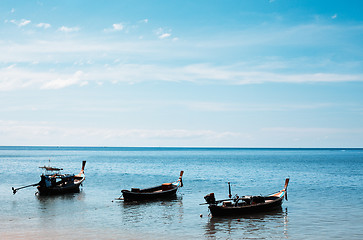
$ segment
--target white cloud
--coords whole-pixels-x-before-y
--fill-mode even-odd
[[[130,41],[101,41],[97,38],[76,40],[72,39],[45,40],[39,39],[35,41],[31,39],[24,42],[11,41],[4,39],[0,39],[0,89],[12,89],[28,87],[32,87],[81,85],[80,81],[74,80],[74,73],[80,70],[84,73],[81,77],[83,81],[91,83],[100,81],[113,83],[124,82],[132,83],[152,80],[161,81],[186,81],[204,84],[258,84],[268,82],[302,83],[307,82],[334,82],[363,81],[360,61],[335,62],[328,57],[323,56],[298,58],[270,57],[263,55],[244,62],[234,62],[242,60],[228,59],[229,65],[206,64],[202,62],[220,62],[215,56],[235,55],[230,49],[237,49],[241,51],[250,47],[266,43],[256,39],[264,39],[262,41],[269,41],[277,36],[265,37],[260,35],[246,34],[247,40],[236,37],[230,42],[224,39],[213,39],[209,41],[197,42],[179,41],[175,43],[166,44],[165,41],[154,40]],[[283,38],[279,35],[288,36],[298,34],[302,32],[317,33],[326,29],[335,33],[347,33],[361,31],[362,26],[354,26],[342,28],[334,26],[321,28],[309,25],[292,28],[279,32],[277,39],[267,42],[272,46]],[[154,34],[167,36],[171,30],[159,28]],[[58,79],[68,79],[67,84],[49,83],[52,79],[54,82]],[[291,42],[287,41],[278,43],[284,46],[287,42],[290,48],[296,41]],[[15,67],[11,73],[6,67],[15,64],[20,67]],[[181,64],[190,60],[194,61],[202,64]],[[170,59],[178,59],[177,65],[171,64]],[[64,31],[70,31],[74,28],[62,27]],[[155,64],[136,64],[139,62],[152,62]],[[74,62],[87,64],[74,66]],[[52,73],[48,71],[52,68],[58,69]],[[122,59],[117,62],[113,62],[116,57]],[[36,79],[42,79],[41,83],[35,83]],[[218,55],[226,49],[226,54]],[[11,83],[2,81],[7,78]],[[38,63],[35,68],[33,63]],[[65,71],[60,69],[72,69]],[[215,54],[212,58],[208,58]]]
[[[65,77],[60,77],[56,79],[47,81],[42,83],[41,89],[59,89],[74,85],[76,85],[83,86],[88,84],[88,82],[86,81],[82,81],[82,77],[83,73],[82,71],[78,71],[73,74],[74,75],[69,75]]]
[[[41,28],[42,28],[46,29],[51,27],[52,26],[48,23],[40,23],[36,25],[36,27]]]
[[[68,87],[74,85],[83,86],[89,83],[84,78],[84,73],[81,71],[77,71],[74,73],[44,72],[40,71],[40,72],[35,71],[26,69],[18,68],[14,65],[8,66],[10,67],[0,69],[0,91],[9,91],[17,89],[33,88],[40,89],[58,89]]]
[[[134,83],[148,81],[165,81],[174,82],[183,81],[194,82],[200,84],[212,84],[221,83],[229,85],[260,84],[268,82],[287,83],[297,83],[338,82],[349,82],[358,81],[363,82],[363,74],[338,74],[322,73],[300,74],[284,74],[269,72],[259,72],[245,71],[227,67],[218,67],[200,64],[175,67],[156,65],[124,64],[114,63],[118,65],[107,66],[103,66],[91,64],[90,66],[87,65],[72,73],[68,73],[52,71],[53,72],[18,67],[13,64],[4,68],[0,68],[0,90],[6,91],[23,88],[58,89],[74,85],[81,86],[91,83],[99,84],[100,80],[114,84],[121,82]]]
[[[129,129],[107,128],[98,128],[76,127],[72,128],[68,127],[60,127],[59,124],[46,122],[32,122],[10,121],[4,121],[0,120],[0,145],[62,145],[68,146],[77,145],[100,146],[119,144],[123,144],[129,146],[154,146],[161,141],[184,143],[190,144],[191,140],[202,142],[229,139],[237,137],[241,134],[226,131],[224,132],[218,132],[210,130],[202,130],[172,129],[168,130],[162,129]]]
[[[322,135],[327,134],[334,134],[343,133],[350,134],[363,133],[363,129],[359,128],[355,128],[351,129],[347,128],[348,129],[342,128],[313,128],[315,127],[308,128],[288,127],[274,127],[270,128],[264,128],[260,130],[264,132],[269,132],[279,134],[287,134],[292,136],[297,134],[301,135],[320,134]]]
[[[19,21],[12,19],[14,20],[10,20],[10,22],[18,26],[19,27],[23,27],[31,23],[31,20],[29,20],[23,19]]]
[[[168,31],[163,28],[159,28],[155,31],[156,33],[157,36],[158,34],[158,38],[161,39],[165,39],[171,37],[171,30],[168,30]]]
[[[58,30],[62,32],[68,33],[72,32],[76,32],[80,30],[80,28],[78,27],[67,27],[63,26],[58,29]]]
[[[28,25],[31,21],[30,20],[26,20],[24,19],[20,21],[19,25],[20,27]]]
[[[121,31],[125,30],[125,24],[123,23],[114,23],[111,28],[108,28],[104,29],[104,32],[114,32]]]
[[[332,19],[336,19],[337,18],[337,14],[333,14],[335,15],[331,16]]]
[[[226,103],[214,102],[188,101],[181,104],[174,104],[177,105],[182,105],[186,108],[195,111],[202,112],[200,111],[207,112],[266,112],[279,112],[296,110],[300,111],[301,110],[322,109],[334,106],[337,104],[327,103],[301,104],[268,104],[270,103],[262,104],[254,104],[250,103],[246,104],[240,103]]]
[[[5,68],[8,70],[13,69],[16,65],[17,64],[13,64],[7,67]]]
[[[160,35],[159,38],[162,39],[168,38],[172,35],[169,33],[164,33]]]
[[[259,130],[244,131],[244,133],[239,132],[206,130],[201,129],[197,130],[183,129],[145,129],[133,128],[129,129],[109,128],[85,127],[83,123],[78,126],[71,127],[62,125],[55,122],[35,121],[8,121],[0,120],[0,145],[37,145],[70,146],[237,146],[245,142],[243,146],[282,147],[280,146],[292,147],[346,147],[341,145],[342,139],[350,143],[352,138],[359,143],[352,143],[349,147],[359,147],[361,142],[362,128],[296,128],[292,127],[288,128],[282,127],[263,128]],[[327,143],[326,139],[331,139],[333,143]],[[338,145],[334,146],[334,140]]]
[[[262,128],[259,133],[256,133],[259,137],[260,138],[258,142],[260,144],[264,142],[271,145],[271,147],[287,146],[292,147],[360,147],[362,144],[362,140],[363,128],[339,128],[321,127],[323,128],[315,127],[272,127],[270,128]]]
[[[246,130],[242,133],[237,131],[221,131],[197,129],[195,130],[179,128],[180,129],[147,129],[133,128],[125,129],[119,128],[85,127],[81,121],[78,126],[68,127],[56,122],[34,121],[22,121],[0,120],[0,145],[37,145],[70,146],[228,146],[273,147],[347,147],[341,144],[342,142],[351,147],[357,147],[361,146],[361,136],[363,132],[363,128],[320,128],[276,127],[264,128],[253,130]],[[29,105],[30,110],[39,111]],[[326,142],[328,138],[331,142]]]
[[[116,23],[112,25],[113,29],[113,30],[118,31],[120,31],[124,29],[124,25],[121,23]]]
[[[129,130],[114,130],[107,135],[113,135],[119,137],[130,137],[146,139],[163,139],[167,138],[168,139],[172,138],[177,139],[203,138],[220,138],[226,136],[235,136],[239,134],[229,132],[225,132],[219,133],[214,131],[206,130],[194,130],[178,129],[164,130],[158,129],[160,130],[151,129],[153,130],[147,129],[133,129]]]
[[[142,20],[143,23],[148,23],[150,21],[147,19]]]

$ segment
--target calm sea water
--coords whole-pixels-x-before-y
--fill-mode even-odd
[[[0,239],[51,239],[240,239],[363,239],[363,149],[201,149],[179,148],[80,148],[60,147],[0,147]],[[290,177],[288,192],[288,200],[283,203],[282,210],[274,213],[231,218],[213,218],[209,216],[207,205],[199,205],[204,202],[203,196],[213,191],[219,200],[228,196],[228,180],[232,185],[232,194],[251,195],[269,194],[282,189],[286,177]],[[23,189],[13,196],[11,188],[39,182],[41,171],[38,167],[48,164],[49,158],[54,166],[63,167],[65,173],[79,173],[82,160],[86,160],[86,179],[80,193],[61,196],[39,197],[35,195],[36,188]],[[120,196],[120,190],[135,187],[149,187],[178,179],[180,170],[184,170],[184,187],[179,190],[177,199],[142,203],[127,203],[112,200]]]

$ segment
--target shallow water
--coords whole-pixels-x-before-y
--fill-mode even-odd
[[[24,238],[35,238],[46,239],[51,237],[73,239],[114,239],[118,238],[137,239],[300,239],[363,239],[363,149],[199,149],[177,148],[68,148],[46,147],[0,147],[0,236],[5,239]],[[284,202],[280,211],[264,214],[227,218],[213,218],[209,216],[207,205],[199,205],[204,202],[203,196],[211,192],[215,193],[217,199],[225,198],[229,195],[227,181],[231,181],[233,194],[246,195],[270,194],[282,189],[286,177],[290,177],[288,192],[288,201]],[[86,160],[86,179],[80,193],[61,196],[42,197],[34,195],[36,188],[22,189],[13,196],[11,186],[17,187],[38,182],[41,171],[38,166],[48,165],[49,158],[54,166],[65,168],[64,173],[78,173],[81,167],[82,160]],[[135,187],[148,187],[177,180],[181,169],[184,170],[183,185],[175,199],[142,203],[126,203],[113,200],[120,196],[120,190]]]

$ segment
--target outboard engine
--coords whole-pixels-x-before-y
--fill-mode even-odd
[[[215,198],[214,193],[211,193],[205,196],[204,197],[204,198],[208,204],[215,204],[216,200],[215,202]]]

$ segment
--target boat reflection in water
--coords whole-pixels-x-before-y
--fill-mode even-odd
[[[73,207],[75,206],[73,205],[81,206],[82,203],[85,198],[85,194],[82,190],[78,193],[72,193],[61,195],[49,195],[51,196],[36,195],[39,204],[38,208],[43,211],[40,212],[48,213],[51,212],[56,213],[63,214],[68,211],[66,209],[71,209],[69,211],[74,211]]]
[[[272,212],[264,213],[260,213],[240,216],[238,217],[226,217],[220,218],[210,217],[208,222],[205,227],[205,236],[208,238],[217,239],[221,238],[226,239],[238,239],[242,238],[265,239],[276,239],[289,238],[288,233],[288,221],[287,217],[288,213],[287,208],[283,209],[281,208]]]
[[[37,213],[33,220],[33,224],[37,225],[41,230],[36,234],[40,234],[40,238],[49,233],[54,232],[65,238],[71,237],[70,233],[70,229],[74,229],[75,222],[74,219],[78,219],[77,225],[83,219],[87,218],[87,207],[85,203],[86,196],[84,192],[80,191],[79,193],[71,193],[60,195],[54,195],[46,196],[38,195],[36,196],[38,205],[37,207],[38,209]],[[46,236],[44,239],[48,238],[50,236]]]
[[[181,196],[175,196],[170,198],[161,200],[141,201],[136,201],[130,202],[124,201],[118,202],[121,208],[122,214],[122,220],[126,225],[130,224],[130,227],[140,224],[140,226],[148,228],[147,224],[152,229],[157,229],[159,223],[160,225],[169,224],[172,222],[180,222],[183,220],[184,212],[183,202]],[[156,218],[159,221],[155,221]]]

